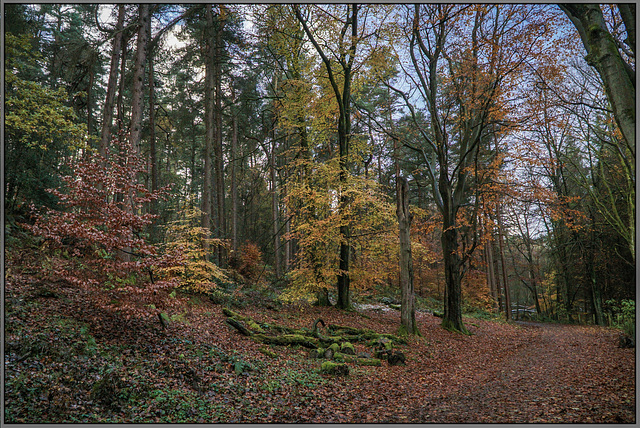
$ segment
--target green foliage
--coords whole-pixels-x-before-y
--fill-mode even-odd
[[[611,299],[604,303],[608,307],[610,316],[610,324],[615,327],[622,329],[627,336],[635,339],[635,300],[625,299],[619,301]]]
[[[158,409],[156,413],[160,415],[160,422],[167,423],[181,423],[196,422],[199,420],[211,420],[212,415],[218,414],[222,406],[215,402],[210,401],[200,394],[190,391],[177,390],[167,388],[151,391],[150,396],[154,406]]]
[[[26,214],[27,207],[32,204],[54,207],[57,201],[56,197],[46,190],[60,186],[60,173],[68,170],[64,160],[78,151],[87,147],[87,133],[84,125],[77,124],[77,118],[72,108],[67,106],[67,95],[64,89],[52,90],[34,81],[27,80],[27,76],[31,74],[28,70],[37,68],[41,58],[38,53],[33,51],[30,37],[26,35],[18,37],[11,34],[5,34],[6,59],[5,66],[5,120],[4,124],[5,164],[5,206],[8,214]]]

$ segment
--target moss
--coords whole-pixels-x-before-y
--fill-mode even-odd
[[[452,332],[459,333],[470,336],[471,335],[470,333],[462,323],[461,323],[459,327],[455,326],[452,322],[445,318],[444,317],[441,326],[446,330]]]
[[[358,365],[365,366],[381,366],[381,360],[377,358],[360,358],[356,360],[356,364]]]
[[[272,358],[277,358],[278,356],[278,354],[267,347],[263,346],[259,348],[259,352],[260,352],[265,355]]]
[[[250,319],[247,323],[250,329],[260,333],[264,333],[264,331],[255,321],[251,320]]]
[[[345,364],[337,363],[330,361],[326,361],[321,365],[320,372],[323,374],[336,375],[340,375],[347,376],[349,373],[349,367]]]
[[[340,349],[342,353],[350,355],[355,355],[355,349],[353,345],[349,342],[345,342],[341,344]]]
[[[237,318],[241,318],[241,316],[237,313],[228,308],[223,308],[222,310],[224,315],[225,315],[228,317]]]
[[[401,325],[396,333],[398,337],[402,338],[406,338],[410,335],[414,335],[422,337],[422,335],[417,326],[414,326],[414,330],[413,332],[409,332],[405,326]]]

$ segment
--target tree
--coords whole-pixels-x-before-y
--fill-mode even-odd
[[[71,174],[63,176],[64,188],[50,190],[60,201],[61,211],[48,209],[36,216],[35,224],[27,227],[34,233],[44,238],[55,260],[44,273],[66,280],[77,286],[123,288],[132,291],[138,288],[135,284],[141,283],[147,292],[174,285],[170,282],[156,281],[157,269],[179,263],[181,256],[177,253],[160,255],[156,247],[146,242],[142,234],[155,217],[151,214],[138,214],[140,208],[151,200],[159,198],[168,191],[168,187],[151,193],[142,185],[137,183],[136,177],[144,168],[144,163],[133,149],[127,139],[114,139],[111,145],[117,150],[113,154],[109,148],[106,157],[96,154],[69,164]],[[134,259],[123,259],[117,256],[124,250]],[[131,200],[117,197],[128,194],[134,195]],[[148,274],[148,281],[139,276]]]
[[[118,16],[116,25],[113,31],[113,45],[105,100],[103,109],[102,122],[101,137],[99,145],[99,152],[102,156],[106,155],[107,148],[112,134],[113,116],[117,84],[118,68],[120,61],[120,55],[122,50],[125,8],[121,3],[118,7]]]
[[[77,117],[73,109],[66,105],[67,94],[64,88],[53,90],[31,80],[31,73],[41,59],[39,53],[32,50],[32,36],[25,34],[18,37],[8,32],[5,36],[5,46],[7,57],[5,64],[5,141],[5,208],[9,216],[28,214],[28,206],[33,203],[53,208],[57,202],[56,197],[46,192],[48,188],[56,187],[59,183],[59,174],[65,170],[65,162],[76,155],[79,150],[86,149],[86,127],[77,123]]]
[[[446,285],[443,324],[444,328],[467,333],[461,318],[461,283],[466,270],[466,264],[478,243],[476,224],[480,201],[476,194],[479,185],[477,170],[482,150],[486,150],[491,136],[508,130],[510,122],[504,118],[513,106],[507,103],[508,83],[516,81],[526,58],[540,51],[539,36],[545,30],[541,22],[533,19],[532,10],[513,6],[482,6],[462,7],[449,5],[415,6],[409,19],[407,32],[409,64],[403,71],[410,89],[406,91],[386,83],[402,97],[422,140],[419,146],[407,144],[420,153],[429,178],[434,200],[442,216],[442,231],[441,242],[443,253]],[[427,116],[426,123],[419,118],[422,112]],[[466,223],[461,221],[465,212],[468,219]]]
[[[340,178],[341,190],[339,208],[342,211],[346,210],[349,203],[345,189],[349,172],[348,160],[351,134],[351,89],[352,71],[355,59],[359,36],[358,31],[358,4],[346,5],[346,14],[341,25],[337,62],[339,67],[334,71],[335,63],[330,60],[325,51],[318,42],[308,23],[310,17],[303,17],[299,6],[293,6],[296,16],[302,25],[307,36],[320,56],[325,67],[339,110],[337,132],[339,152]],[[348,224],[342,224],[340,228],[340,240],[339,261],[340,269],[337,279],[338,297],[336,307],[343,309],[350,308],[350,280],[349,273],[350,251],[350,229]],[[340,80],[336,76],[337,69],[340,72]]]
[[[622,46],[615,41],[607,27],[600,5],[596,4],[559,4],[560,8],[564,11],[576,28],[587,52],[586,61],[597,70],[604,84],[606,93],[612,107],[616,121],[632,154],[635,158],[635,132],[636,128],[635,113],[635,70],[623,58],[619,50]],[[624,43],[631,49],[634,58],[635,56],[635,4],[623,4],[618,7],[626,28],[628,36]]]

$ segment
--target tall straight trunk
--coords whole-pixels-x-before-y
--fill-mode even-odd
[[[231,184],[230,182],[231,192],[231,247],[234,252],[238,250],[238,235],[237,231],[238,221],[238,200],[237,187],[236,164],[236,155],[238,139],[237,116],[234,111],[231,116],[232,124],[232,135],[230,149],[230,176]],[[235,93],[232,94],[235,101]]]
[[[138,32],[134,70],[134,79],[132,87],[132,107],[129,140],[132,149],[136,154],[140,154],[140,146],[142,126],[143,92],[143,87],[149,35],[150,29],[150,9],[149,4],[141,4],[139,7],[138,28]],[[128,194],[127,211],[133,212],[134,205],[133,200],[135,191],[131,190]],[[128,261],[131,257],[131,248],[123,248],[124,255],[123,260]]]
[[[132,105],[131,109],[130,140],[133,149],[136,153],[140,153],[140,144],[142,128],[143,98],[143,88],[149,36],[150,24],[150,4],[141,3],[139,7],[139,23],[134,70],[132,89]]]
[[[272,199],[272,220],[273,234],[274,256],[275,272],[276,278],[280,278],[281,274],[280,244],[279,233],[278,197],[277,190],[276,162],[275,145],[275,127],[274,125],[273,134],[273,138],[271,139],[270,168],[270,175]]]
[[[340,83],[336,77],[331,60],[327,56],[308,27],[306,19],[302,17],[298,6],[293,6],[297,19],[301,23],[306,34],[320,56],[325,66],[330,84],[337,101],[339,110],[337,130],[339,153],[339,180],[341,191],[338,208],[341,215],[345,213],[350,201],[345,191],[349,174],[349,150],[351,134],[351,90],[352,70],[355,59],[358,40],[358,7],[355,3],[347,6],[347,18],[344,23],[341,34],[343,38],[348,34],[347,43],[345,39],[341,40],[348,47],[340,52],[340,61],[342,78]],[[350,227],[347,223],[340,225],[339,271],[337,278],[337,287],[338,295],[336,307],[342,309],[347,309],[351,307],[350,298]],[[342,90],[338,85],[342,82]],[[347,33],[350,27],[351,32]]]
[[[155,96],[154,71],[153,58],[149,58],[149,72],[148,76],[149,84],[149,138],[150,150],[151,172],[151,189],[155,192],[158,188],[158,172],[157,159],[156,144],[155,121]],[[154,208],[151,213],[156,213]]]
[[[127,53],[127,49],[128,39],[125,40],[123,34],[122,52],[120,60],[120,75],[118,92],[117,101],[117,117],[118,121],[117,126],[119,136],[121,135],[124,128],[124,99],[125,77],[126,69]]]
[[[491,252],[493,263],[493,268],[496,290],[498,302],[498,312],[502,312],[504,307],[503,290],[504,288],[500,279],[499,268],[500,267],[499,260],[499,251],[496,251],[495,244],[496,244],[493,240],[491,243]],[[498,257],[495,257],[496,253],[498,253]]]
[[[409,188],[406,178],[397,175],[396,180],[397,206],[397,214],[399,226],[400,255],[399,253],[400,273],[401,301],[401,328],[409,335],[419,334],[415,317],[415,302],[413,265],[412,261],[410,231],[412,216],[409,210]]]
[[[486,267],[487,265],[487,280],[491,295],[494,301],[498,304],[498,288],[496,283],[496,279],[494,266],[494,262],[492,240],[486,243],[484,248]],[[500,310],[500,306],[498,305],[498,310]]]
[[[214,40],[210,32],[214,27],[212,8],[211,4],[205,5],[206,13],[207,29],[205,29],[205,89],[204,93],[205,101],[205,140],[203,190],[201,203],[202,217],[201,221],[202,227],[209,231],[211,230],[212,206],[212,167],[211,163],[214,138],[214,75],[213,64],[214,60],[213,47]],[[209,246],[206,240],[203,244],[205,252],[209,252]]]
[[[217,232],[216,237],[220,239],[225,239],[226,235],[225,189],[224,182],[223,138],[222,125],[222,65],[224,49],[222,37],[222,33],[225,22],[222,16],[222,6],[220,6],[220,10],[213,28],[215,33],[213,70],[214,72],[215,94],[215,126],[214,153],[215,185]],[[219,266],[224,266],[226,258],[224,247],[218,245],[216,253]]]
[[[469,334],[462,321],[462,313],[461,290],[463,261],[460,256],[459,251],[459,234],[456,222],[456,210],[453,209],[453,202],[451,196],[453,192],[449,188],[449,184],[443,173],[440,180],[440,188],[443,199],[443,231],[441,235],[441,242],[443,253],[445,276],[445,301],[442,327],[448,330]]]
[[[596,270],[596,224],[593,212],[590,210],[591,229],[590,236],[590,241],[588,245],[587,262],[587,275],[589,279],[592,304],[595,317],[595,321],[597,325],[604,326],[605,322],[602,305],[602,299],[601,288],[597,281]]]
[[[93,110],[92,106],[93,102],[93,88],[95,77],[95,73],[93,69],[93,61],[90,66],[91,68],[89,72],[89,81],[87,87],[87,131],[89,135],[93,135],[94,122],[93,117]]]
[[[149,157],[150,161],[151,188],[154,193],[158,188],[158,175],[157,152],[156,144],[155,121],[155,84],[153,56],[150,51],[149,60],[149,72],[148,76],[149,86],[149,149],[150,153]],[[152,242],[157,242],[158,229],[157,224],[154,220],[150,227],[150,231]],[[154,215],[158,214],[158,200],[152,200],[149,205],[149,212]]]
[[[498,211],[497,220],[498,218],[498,231],[499,235],[498,239],[499,247],[499,254],[502,271],[505,301],[505,316],[507,320],[512,320],[511,311],[511,307],[510,290],[507,273],[506,272],[506,266],[504,246],[504,236],[501,217],[501,213]]]
[[[107,84],[107,88],[105,100],[103,108],[103,116],[101,132],[101,137],[98,148],[98,153],[102,156],[106,156],[106,151],[111,139],[115,97],[118,77],[118,69],[122,49],[124,17],[124,4],[118,4],[118,17],[114,32],[113,44],[109,75]]]

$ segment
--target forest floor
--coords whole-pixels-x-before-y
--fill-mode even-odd
[[[156,317],[127,320],[96,305],[91,293],[59,285],[38,283],[30,274],[16,271],[7,273],[5,289],[5,423],[84,422],[208,422],[421,423],[478,422],[509,423],[530,422],[635,423],[635,350],[617,348],[619,331],[603,327],[530,323],[511,323],[465,318],[471,337],[442,330],[439,318],[421,311],[416,318],[423,337],[408,338],[408,344],[397,347],[407,356],[406,366],[352,366],[348,377],[319,374],[320,360],[308,358],[308,349],[270,346],[276,357],[270,357],[260,352],[261,345],[245,337],[227,325],[220,305],[203,296],[188,296],[180,302],[167,329],[162,329]],[[398,310],[383,311],[373,308],[351,312],[307,306],[276,306],[255,298],[233,309],[261,323],[276,323],[294,328],[309,327],[318,317],[329,323],[396,333],[400,318]],[[357,352],[372,352],[359,343]]]

